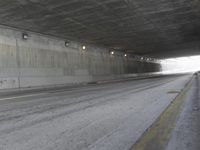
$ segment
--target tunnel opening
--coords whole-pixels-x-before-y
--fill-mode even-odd
[[[192,73],[198,71],[200,71],[200,55],[196,55],[192,56],[180,57],[164,59],[161,60],[162,72],[164,74],[182,73]]]

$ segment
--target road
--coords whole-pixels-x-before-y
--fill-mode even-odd
[[[93,85],[82,86],[73,88],[67,88],[43,91],[34,93],[27,93],[3,96],[0,99],[0,150],[129,150],[132,146],[144,132],[166,108],[174,99],[189,80],[192,75],[186,75],[182,76],[168,76],[164,77],[138,80],[131,80],[112,83],[108,83]]]

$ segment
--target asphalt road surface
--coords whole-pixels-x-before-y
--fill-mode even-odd
[[[0,150],[129,150],[132,146],[144,132],[166,108],[171,103],[178,93],[185,85],[191,77],[191,75],[186,75],[182,76],[168,76],[156,78],[137,80],[131,80],[112,83],[108,83],[93,85],[83,86],[72,88],[62,88],[53,90],[49,90],[33,93],[14,94],[0,97]]]

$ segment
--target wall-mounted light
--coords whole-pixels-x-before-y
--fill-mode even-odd
[[[82,50],[86,50],[86,46],[84,44],[82,47]]]
[[[69,42],[67,41],[65,41],[65,47],[69,47]]]
[[[114,51],[111,51],[110,54],[113,55],[115,54]]]
[[[127,54],[125,52],[124,57],[127,57]]]
[[[26,40],[28,39],[28,34],[26,33],[22,33],[22,37],[25,41]]]

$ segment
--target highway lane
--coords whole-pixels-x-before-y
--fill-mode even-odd
[[[4,96],[0,98],[0,149],[3,150],[73,150],[126,150],[130,149],[133,144],[154,121],[160,114],[171,102],[175,98],[178,93],[169,91],[180,91],[191,77],[191,75],[187,75],[183,76],[168,76],[164,77],[138,80],[133,80],[118,82],[84,86],[72,88],[63,88],[52,90],[46,90],[34,93],[29,92],[22,95],[18,95]]]

